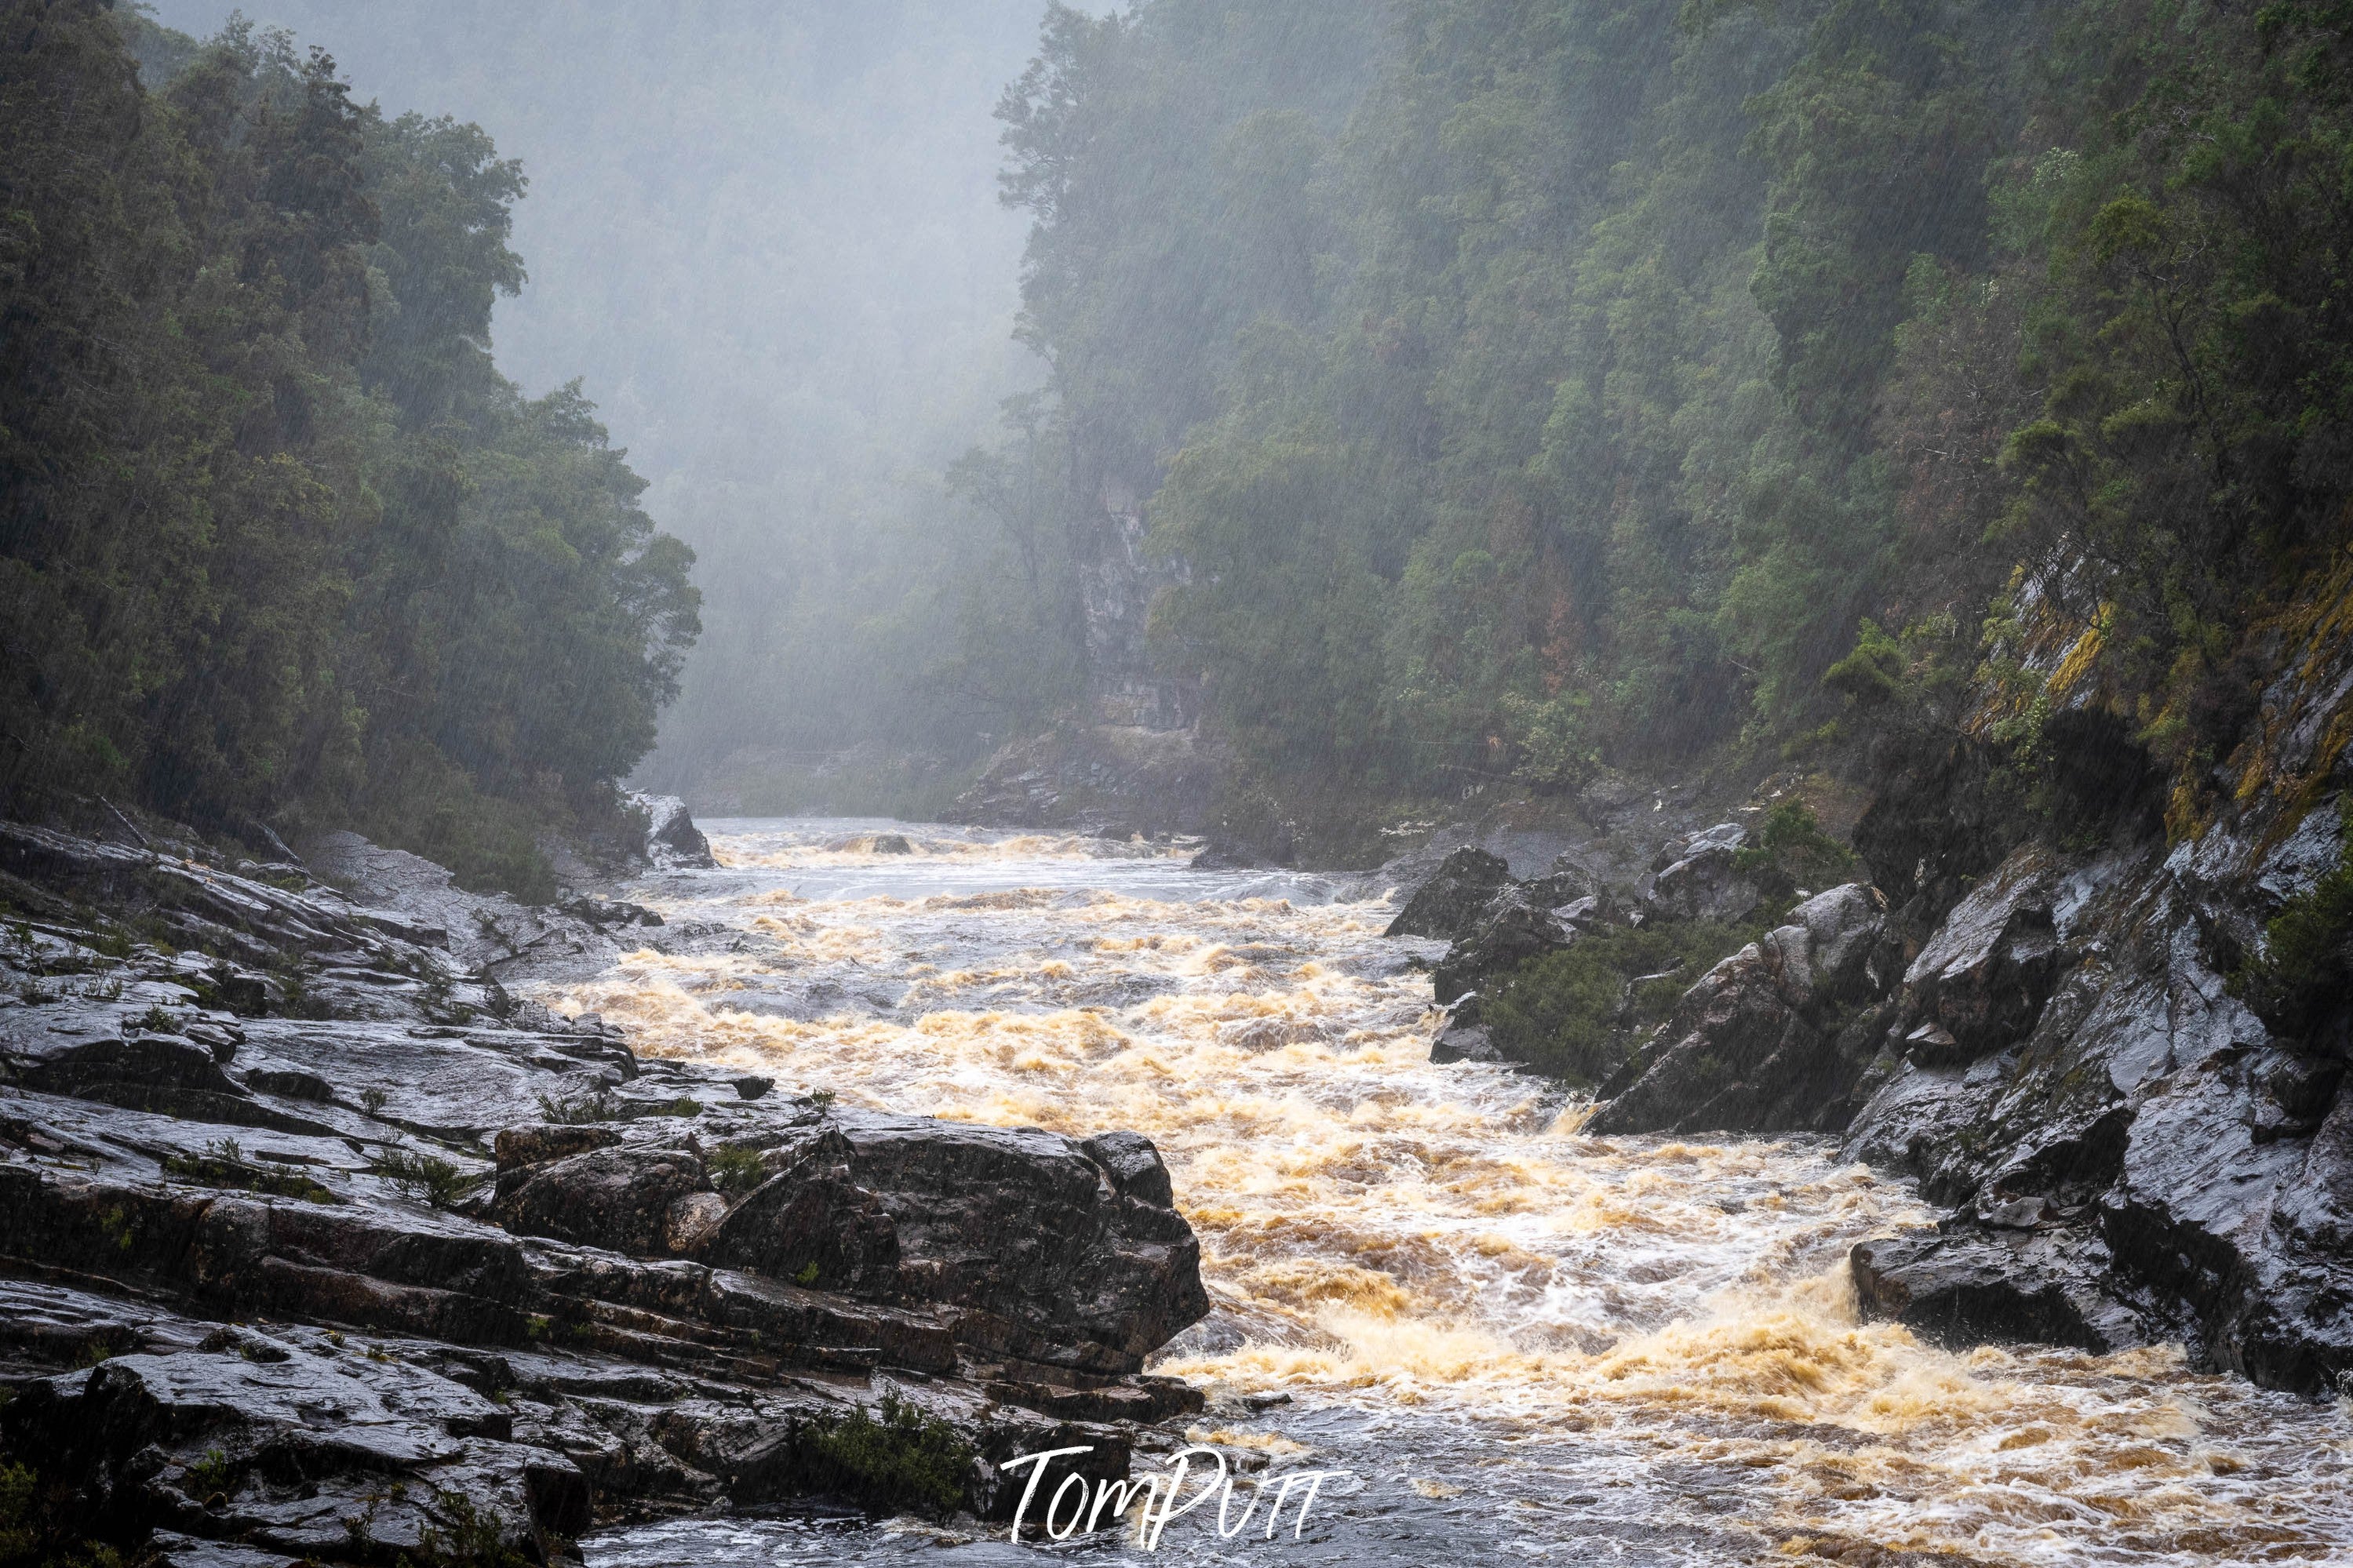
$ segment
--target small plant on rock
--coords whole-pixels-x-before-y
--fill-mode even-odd
[[[480,1178],[439,1157],[386,1146],[370,1163],[373,1173],[393,1184],[411,1198],[420,1199],[436,1209],[448,1209],[465,1199],[480,1184]]]
[[[736,1147],[721,1147],[706,1160],[706,1167],[714,1186],[724,1194],[736,1195],[749,1193],[766,1179],[768,1173],[760,1150]]]
[[[226,1491],[231,1479],[227,1458],[223,1448],[214,1447],[207,1450],[201,1459],[189,1465],[186,1471],[190,1494],[201,1501],[214,1494]]]
[[[600,1086],[586,1092],[564,1096],[541,1095],[537,1097],[543,1118],[548,1122],[563,1125],[581,1125],[621,1120],[623,1112],[609,1090]]]
[[[876,1510],[907,1509],[942,1519],[962,1505],[975,1452],[950,1425],[887,1392],[872,1415],[860,1407],[836,1420],[813,1422],[804,1428],[798,1444],[812,1484]]]

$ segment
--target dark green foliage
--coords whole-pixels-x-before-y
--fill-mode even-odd
[[[2245,962],[2232,977],[2233,987],[2275,1030],[2291,1038],[2305,1038],[2337,1014],[2340,1022],[2353,990],[2353,803],[2340,801],[2340,862],[2306,892],[2288,901],[2267,924],[2264,952]]]
[[[736,1147],[720,1147],[706,1159],[706,1167],[714,1186],[722,1193],[736,1196],[748,1193],[766,1180],[768,1173],[759,1150]]]
[[[77,1532],[63,1529],[59,1517],[64,1491],[54,1483],[45,1485],[37,1471],[12,1459],[0,1461],[0,1568],[121,1568],[121,1555],[111,1546],[81,1538]]]
[[[447,1159],[386,1146],[370,1160],[371,1172],[392,1183],[408,1195],[437,1208],[448,1208],[465,1200],[480,1184],[482,1177],[469,1173]]]
[[[839,1418],[808,1423],[802,1430],[795,1448],[803,1467],[801,1484],[808,1491],[831,1493],[878,1511],[909,1510],[942,1519],[964,1506],[975,1452],[950,1425],[887,1392],[871,1416],[862,1406]]]
[[[169,1154],[160,1162],[165,1176],[215,1187],[235,1188],[316,1203],[335,1203],[334,1195],[320,1183],[294,1172],[249,1163],[234,1138],[226,1138],[208,1144],[204,1154]]]
[[[1769,808],[1752,843],[1735,852],[1734,869],[1755,880],[1769,906],[1778,909],[1799,889],[1818,890],[1839,882],[1857,867],[1855,853],[1825,832],[1805,803],[1791,799]]]
[[[2248,629],[2346,538],[2353,485],[2353,326],[2341,300],[2353,238],[2353,26],[2341,5],[2038,0],[1408,0],[1388,14],[1155,0],[1110,19],[1052,12],[1035,63],[1005,100],[1008,198],[1032,213],[1023,332],[1053,364],[1052,402],[1029,417],[1068,442],[1066,502],[1039,499],[1036,514],[1084,519],[1111,488],[1144,496],[1154,546],[1187,570],[1154,607],[1155,645],[1168,672],[1193,677],[1259,776],[1297,797],[1336,772],[1380,791],[1430,793],[1504,775],[1537,789],[1575,787],[1598,762],[1668,763],[1715,747],[1810,749],[1895,732],[1947,733],[1973,676],[2010,690],[2015,719],[1989,738],[2033,769],[2046,678],[2021,656],[2035,616],[2102,629],[2069,673],[2194,797],[2244,730]]]
[[[473,1499],[454,1491],[438,1490],[434,1506],[447,1526],[427,1525],[420,1531],[418,1568],[534,1568],[536,1559],[511,1539],[507,1524],[497,1512],[476,1503]]]
[[[448,860],[474,880],[543,891],[533,829],[597,811],[644,751],[697,624],[687,552],[636,507],[641,489],[574,387],[530,401],[494,371],[485,346],[492,300],[522,280],[505,237],[522,178],[476,128],[354,106],[331,59],[239,21],[205,46],[92,0],[5,0],[0,12],[0,791],[111,790],[208,827],[244,832],[257,818],[343,820]]]
[[[536,1098],[543,1119],[551,1123],[562,1125],[581,1125],[621,1120],[627,1114],[608,1089],[599,1087],[581,1093],[564,1096],[541,1095]]]
[[[1643,1029],[1663,1018],[1678,998],[1713,964],[1753,939],[1755,931],[1711,921],[1601,928],[1581,936],[1569,948],[1526,961],[1501,983],[1481,1009],[1481,1019],[1505,1055],[1580,1088],[1599,1085],[1631,1057]]]

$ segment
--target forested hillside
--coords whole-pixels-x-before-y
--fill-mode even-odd
[[[1405,0],[1397,5],[1153,0],[1105,19],[1055,9],[1033,68],[1006,96],[1007,197],[1032,214],[1023,332],[1051,365],[1050,395],[1001,460],[1056,476],[1008,535],[1044,542],[1031,642],[970,645],[992,688],[1074,694],[1071,599],[1051,549],[1121,486],[1145,496],[1149,543],[1172,575],[1151,608],[1154,651],[1170,679],[1194,679],[1253,773],[1284,789],[1339,776],[1400,796],[1502,777],[1540,789],[1573,786],[1595,766],[1853,757],[1858,741],[1948,730],[1965,681],[2014,682],[2000,742],[2031,765],[2049,694],[2018,664],[2020,619],[2036,604],[2093,626],[2066,671],[2169,771],[2187,821],[2253,706],[2255,624],[2347,543],[2353,475],[2346,265],[2353,234],[2353,6],[2324,0],[2251,4],[2149,0]]]
[[[494,368],[488,346],[492,302],[524,278],[506,237],[525,178],[478,127],[354,105],[331,58],[240,23],[204,45],[94,0],[10,0],[0,16],[0,786],[26,810],[58,791],[101,792],[237,834],[343,822],[526,891],[544,884],[536,830],[613,811],[614,785],[649,748],[698,623],[690,553],[636,504],[642,489],[576,385],[527,399]]]

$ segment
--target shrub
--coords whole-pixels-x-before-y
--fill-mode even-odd
[[[860,1407],[839,1418],[814,1421],[803,1428],[799,1446],[810,1486],[878,1510],[907,1509],[939,1519],[963,1505],[975,1451],[951,1426],[887,1392],[873,1415]]]
[[[1682,995],[1713,964],[1754,938],[1755,928],[1694,921],[1638,927],[1606,927],[1583,934],[1568,948],[1525,961],[1483,1000],[1479,1016],[1504,1054],[1578,1087],[1596,1087],[1631,1058],[1645,1027],[1663,1018]]]
[[[380,1152],[370,1163],[372,1172],[392,1183],[412,1198],[418,1198],[436,1208],[448,1208],[464,1199],[480,1183],[480,1178],[439,1157],[388,1147]]]

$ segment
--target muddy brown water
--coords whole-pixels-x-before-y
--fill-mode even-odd
[[[2029,1346],[1946,1352],[1854,1314],[1843,1258],[1853,1241],[1927,1215],[1906,1184],[1842,1163],[1824,1139],[1587,1138],[1582,1100],[1506,1068],[1430,1064],[1431,943],[1387,940],[1388,890],[1295,873],[1191,871],[1178,854],[1137,844],[863,820],[707,822],[721,870],[669,875],[638,891],[669,918],[678,955],[642,951],[546,1000],[627,1024],[638,1051],[741,1066],[878,1109],[1078,1133],[1130,1126],[1156,1141],[1198,1237],[1215,1310],[1155,1363],[1198,1384],[1212,1403],[1190,1433],[1264,1466],[1237,1485],[1236,1514],[1261,1477],[1333,1469],[1303,1534],[1219,1536],[1208,1509],[1172,1521],[1152,1552],[1126,1527],[1039,1548],[919,1524],[786,1517],[691,1519],[601,1534],[583,1542],[591,1568],[764,1563],[1675,1563],[1920,1560],[2012,1564],[2353,1562],[2353,1426],[2342,1403],[2314,1404],[2192,1370],[2168,1348],[2102,1357]],[[876,853],[875,836],[896,833],[913,852]]]

